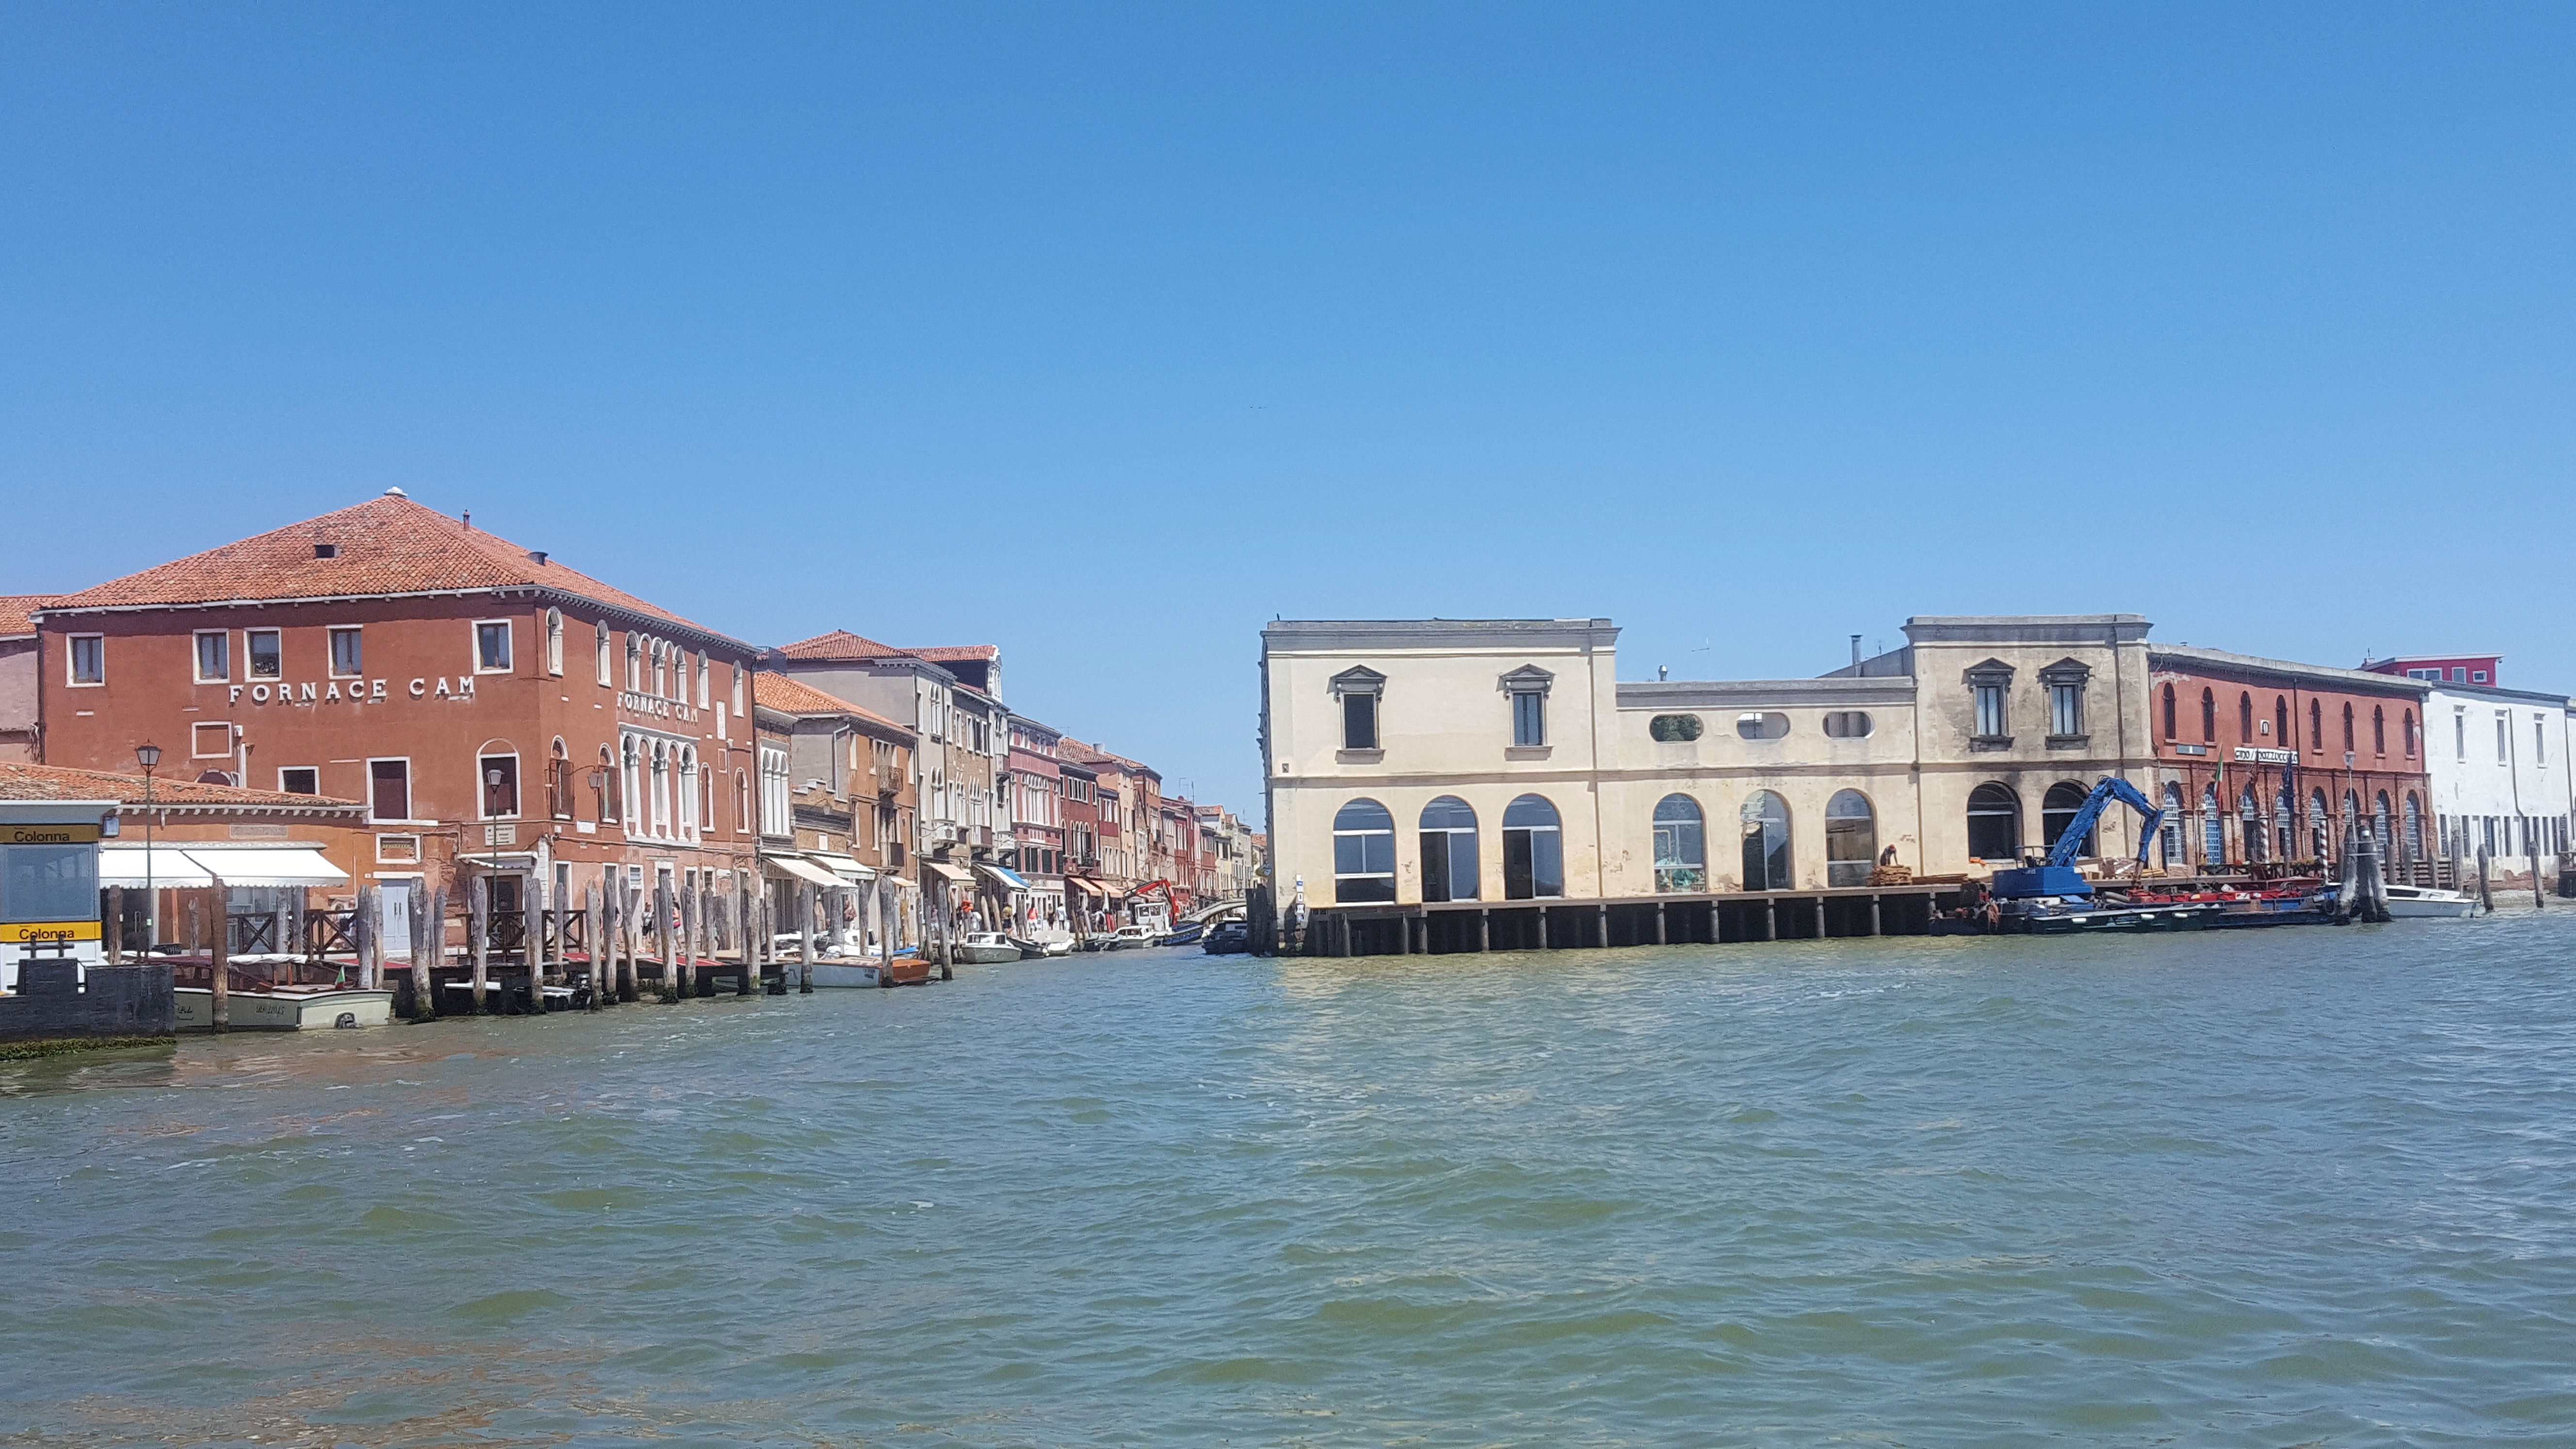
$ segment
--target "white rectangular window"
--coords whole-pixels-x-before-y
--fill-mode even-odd
[[[508,673],[512,668],[512,628],[509,620],[488,620],[475,622],[475,670],[479,673]]]
[[[248,630],[245,635],[249,678],[256,680],[274,680],[282,677],[282,637],[279,630]]]
[[[1980,737],[1999,738],[2007,735],[2006,685],[1992,683],[1981,683],[1974,686],[1976,721],[1976,732]]]
[[[549,608],[545,615],[546,638],[545,643],[548,674],[560,677],[564,671],[564,620],[559,609]]]
[[[95,686],[104,684],[104,644],[103,635],[70,635],[68,665],[69,683],[76,686]]]
[[[711,660],[706,654],[702,653],[697,656],[697,706],[703,709],[709,707],[711,702]]]
[[[362,632],[358,627],[332,628],[329,633],[331,673],[334,678],[352,678],[363,674],[363,655]]]
[[[787,836],[792,830],[787,753],[784,749],[764,746],[759,751],[761,778],[761,829],[764,834]]]
[[[2455,758],[2462,761],[2466,760],[2465,729],[2465,712],[2455,712],[2454,720],[2455,726]]]
[[[1545,695],[1536,691],[1515,691],[1512,695],[1513,741],[1516,746],[1534,747],[1546,744],[1545,717]]]
[[[2500,711],[2495,718],[2495,741],[2496,761],[2500,764],[2506,763],[2509,757],[2508,721],[2505,715]]]
[[[596,627],[596,679],[599,686],[610,687],[613,683],[613,658],[612,635],[605,622],[601,621]]]
[[[229,631],[206,631],[195,633],[196,680],[201,683],[227,683],[231,679]]]
[[[2082,711],[2082,686],[2071,683],[2055,683],[2050,686],[2051,710],[2051,733],[2060,737],[2084,735]]]
[[[2534,717],[2534,756],[2536,765],[2547,763],[2546,746],[2545,719],[2539,715]]]
[[[319,795],[318,769],[314,767],[286,767],[279,770],[279,790],[283,793],[307,795]]]

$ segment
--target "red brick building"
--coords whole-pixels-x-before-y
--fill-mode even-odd
[[[648,889],[659,874],[679,887],[749,868],[755,838],[752,722],[745,717],[754,649],[389,490],[387,495],[56,599],[36,612],[45,762],[131,772],[140,743],[162,746],[164,776],[366,801],[370,878],[452,880],[462,867],[493,876],[496,909],[511,909],[535,881],[579,893],[611,865]]]
[[[2372,831],[2404,862],[2427,859],[2424,816],[2430,796],[2422,724],[2427,683],[2402,677],[2175,646],[2150,648],[2149,704],[2155,742],[2157,791],[2167,812],[2156,862],[2176,873],[2276,862],[2338,861],[2347,825]]]

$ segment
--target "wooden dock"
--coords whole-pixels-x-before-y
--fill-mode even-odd
[[[1717,944],[1898,935],[1926,935],[1939,912],[1955,908],[1963,886],[1956,882],[1757,892],[1677,894],[1620,898],[1329,906],[1312,909],[1300,954],[1338,957],[1547,949],[1588,949],[1675,944]]]

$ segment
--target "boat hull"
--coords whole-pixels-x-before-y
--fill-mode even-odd
[[[2387,904],[2391,917],[2401,919],[2451,919],[2464,918],[2474,913],[2477,908],[2476,899],[2457,893],[2445,893],[2440,896],[2424,896],[2402,897],[2391,891]]]
[[[932,978],[928,962],[906,956],[889,963],[874,961],[819,961],[814,965],[813,984],[818,989],[876,988],[925,984]],[[792,974],[802,967],[791,965],[787,968]]]
[[[2002,914],[1995,930],[2007,934],[2101,934],[2204,929],[2221,913],[2216,905],[2187,904],[2177,905],[2078,907]]]
[[[227,993],[228,1030],[303,1030],[386,1026],[391,1020],[393,991],[334,988],[315,991],[271,992],[238,990]],[[205,987],[174,987],[174,1023],[178,1030],[207,1030],[212,1028],[212,990]]]

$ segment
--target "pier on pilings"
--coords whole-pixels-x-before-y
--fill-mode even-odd
[[[1305,935],[1305,955],[1334,957],[1560,949],[1596,949],[1681,944],[1719,945],[1807,939],[1927,935],[1940,913],[1957,908],[1963,887],[1955,883],[1634,897],[1324,906],[1313,910]]]

